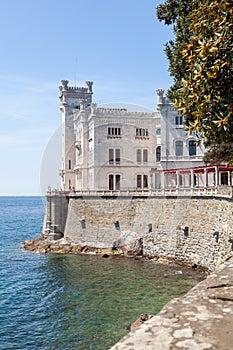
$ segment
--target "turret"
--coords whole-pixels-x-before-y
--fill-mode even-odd
[[[93,82],[91,81],[86,81],[86,85],[88,86],[88,92],[90,93],[94,93],[92,92]]]
[[[158,107],[162,107],[161,106],[164,102],[164,95],[163,97],[165,90],[163,89],[157,89],[156,92],[158,96],[157,103]]]

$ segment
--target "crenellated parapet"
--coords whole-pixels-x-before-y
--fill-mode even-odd
[[[170,99],[166,96],[164,96],[165,90],[163,89],[157,89],[156,92],[158,97],[157,101],[158,109],[160,109],[164,106],[167,105],[171,105],[172,103]]]
[[[136,111],[130,111],[126,108],[108,108],[98,107],[97,104],[92,104],[91,106],[91,110],[93,114],[101,116],[121,116],[125,118],[126,117],[134,117],[149,118],[155,117],[157,113],[156,112]]]
[[[87,87],[69,86],[69,80],[61,80],[62,85],[59,87],[60,91],[61,92],[65,92],[63,91],[70,92],[68,91],[76,92],[91,93],[92,95],[93,91],[92,90],[93,86],[93,82],[91,81],[87,81],[86,83]]]
[[[81,100],[85,100],[85,106],[89,106],[92,102],[93,88],[93,82],[91,81],[87,81],[86,83],[86,87],[73,86],[69,86],[69,80],[61,80],[62,85],[59,87],[60,93],[60,98],[61,108],[66,107],[66,106],[72,108],[80,108],[80,102]]]

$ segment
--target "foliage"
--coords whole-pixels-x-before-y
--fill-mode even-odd
[[[197,6],[198,0],[167,0],[162,4],[157,7],[157,16],[160,21],[164,21],[165,25],[172,25],[174,33],[174,39],[165,44],[165,52],[168,58],[169,64],[169,70],[170,74],[173,78],[174,82],[173,86],[169,89],[168,93],[168,97],[174,101],[176,95],[176,91],[181,87],[181,82],[185,74],[188,70],[188,63],[186,58],[181,56],[181,51],[186,48],[186,43],[189,41],[191,33],[190,34],[188,15]]]
[[[174,85],[170,90],[169,95],[178,107],[181,113],[185,114],[186,124],[190,132],[195,132],[200,138],[204,138],[206,147],[209,147],[208,155],[211,159],[211,149],[213,152],[213,156],[216,160],[217,154],[223,155],[222,151],[215,152],[222,143],[222,150],[233,143],[233,102],[232,98],[233,92],[232,78],[233,74],[233,63],[232,59],[233,55],[233,5],[232,0],[182,1],[177,1],[168,0],[164,5],[160,5],[157,10],[157,16],[167,24],[174,24],[175,41],[168,43],[166,47],[166,51],[170,64],[169,70],[174,79]],[[227,157],[226,161],[233,158],[233,147],[228,147]],[[172,7],[172,4],[179,7],[179,10]],[[161,10],[167,11],[162,15]],[[218,161],[223,159],[219,157]],[[188,4],[185,8],[185,3]]]
[[[215,144],[210,145],[210,147],[206,152],[203,159],[205,163],[212,164],[217,164],[221,162],[225,162],[231,165],[233,165],[233,146],[232,142],[220,142],[222,143],[213,145]]]

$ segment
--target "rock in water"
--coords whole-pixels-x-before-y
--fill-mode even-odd
[[[120,249],[123,253],[131,255],[142,255],[143,251],[143,241],[142,237],[137,234],[136,232],[126,231],[122,231],[121,235],[118,240],[113,243],[113,249]]]
[[[153,315],[145,314],[141,314],[139,318],[134,322],[131,324],[130,329],[131,332],[135,330],[142,324],[146,321],[153,317]]]

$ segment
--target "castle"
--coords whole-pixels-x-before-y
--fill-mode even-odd
[[[104,190],[115,191],[159,189],[168,186],[184,186],[197,185],[197,178],[195,174],[186,176],[180,173],[172,172],[165,178],[165,171],[172,169],[187,169],[204,165],[202,160],[204,151],[203,143],[197,144],[194,136],[188,135],[185,130],[183,116],[177,112],[170,100],[164,96],[164,90],[157,89],[157,110],[153,112],[129,111],[125,108],[102,108],[92,102],[93,88],[93,82],[87,80],[86,87],[77,87],[69,86],[69,80],[63,80],[60,89],[60,107],[62,114],[62,168],[60,172],[62,179],[62,187],[64,191],[74,190],[79,191],[100,191]],[[203,184],[203,178],[198,176],[198,185]]]
[[[207,267],[211,269],[232,254],[233,246],[231,213],[233,209],[232,167],[225,164],[208,166],[203,164],[204,147],[185,131],[183,117],[177,111],[161,89],[157,90],[157,110],[153,112],[130,111],[125,108],[101,108],[92,102],[93,83],[88,81],[85,87],[70,87],[68,80],[63,80],[60,89],[60,106],[62,113],[62,166],[60,173],[62,180],[62,191],[50,190],[46,197],[46,208],[42,233],[43,237],[53,241],[64,237],[64,242],[71,242],[72,249],[87,247],[95,249],[122,249],[122,241],[127,253],[135,254],[135,249],[130,247],[138,247],[140,253],[154,257],[162,257]]]

